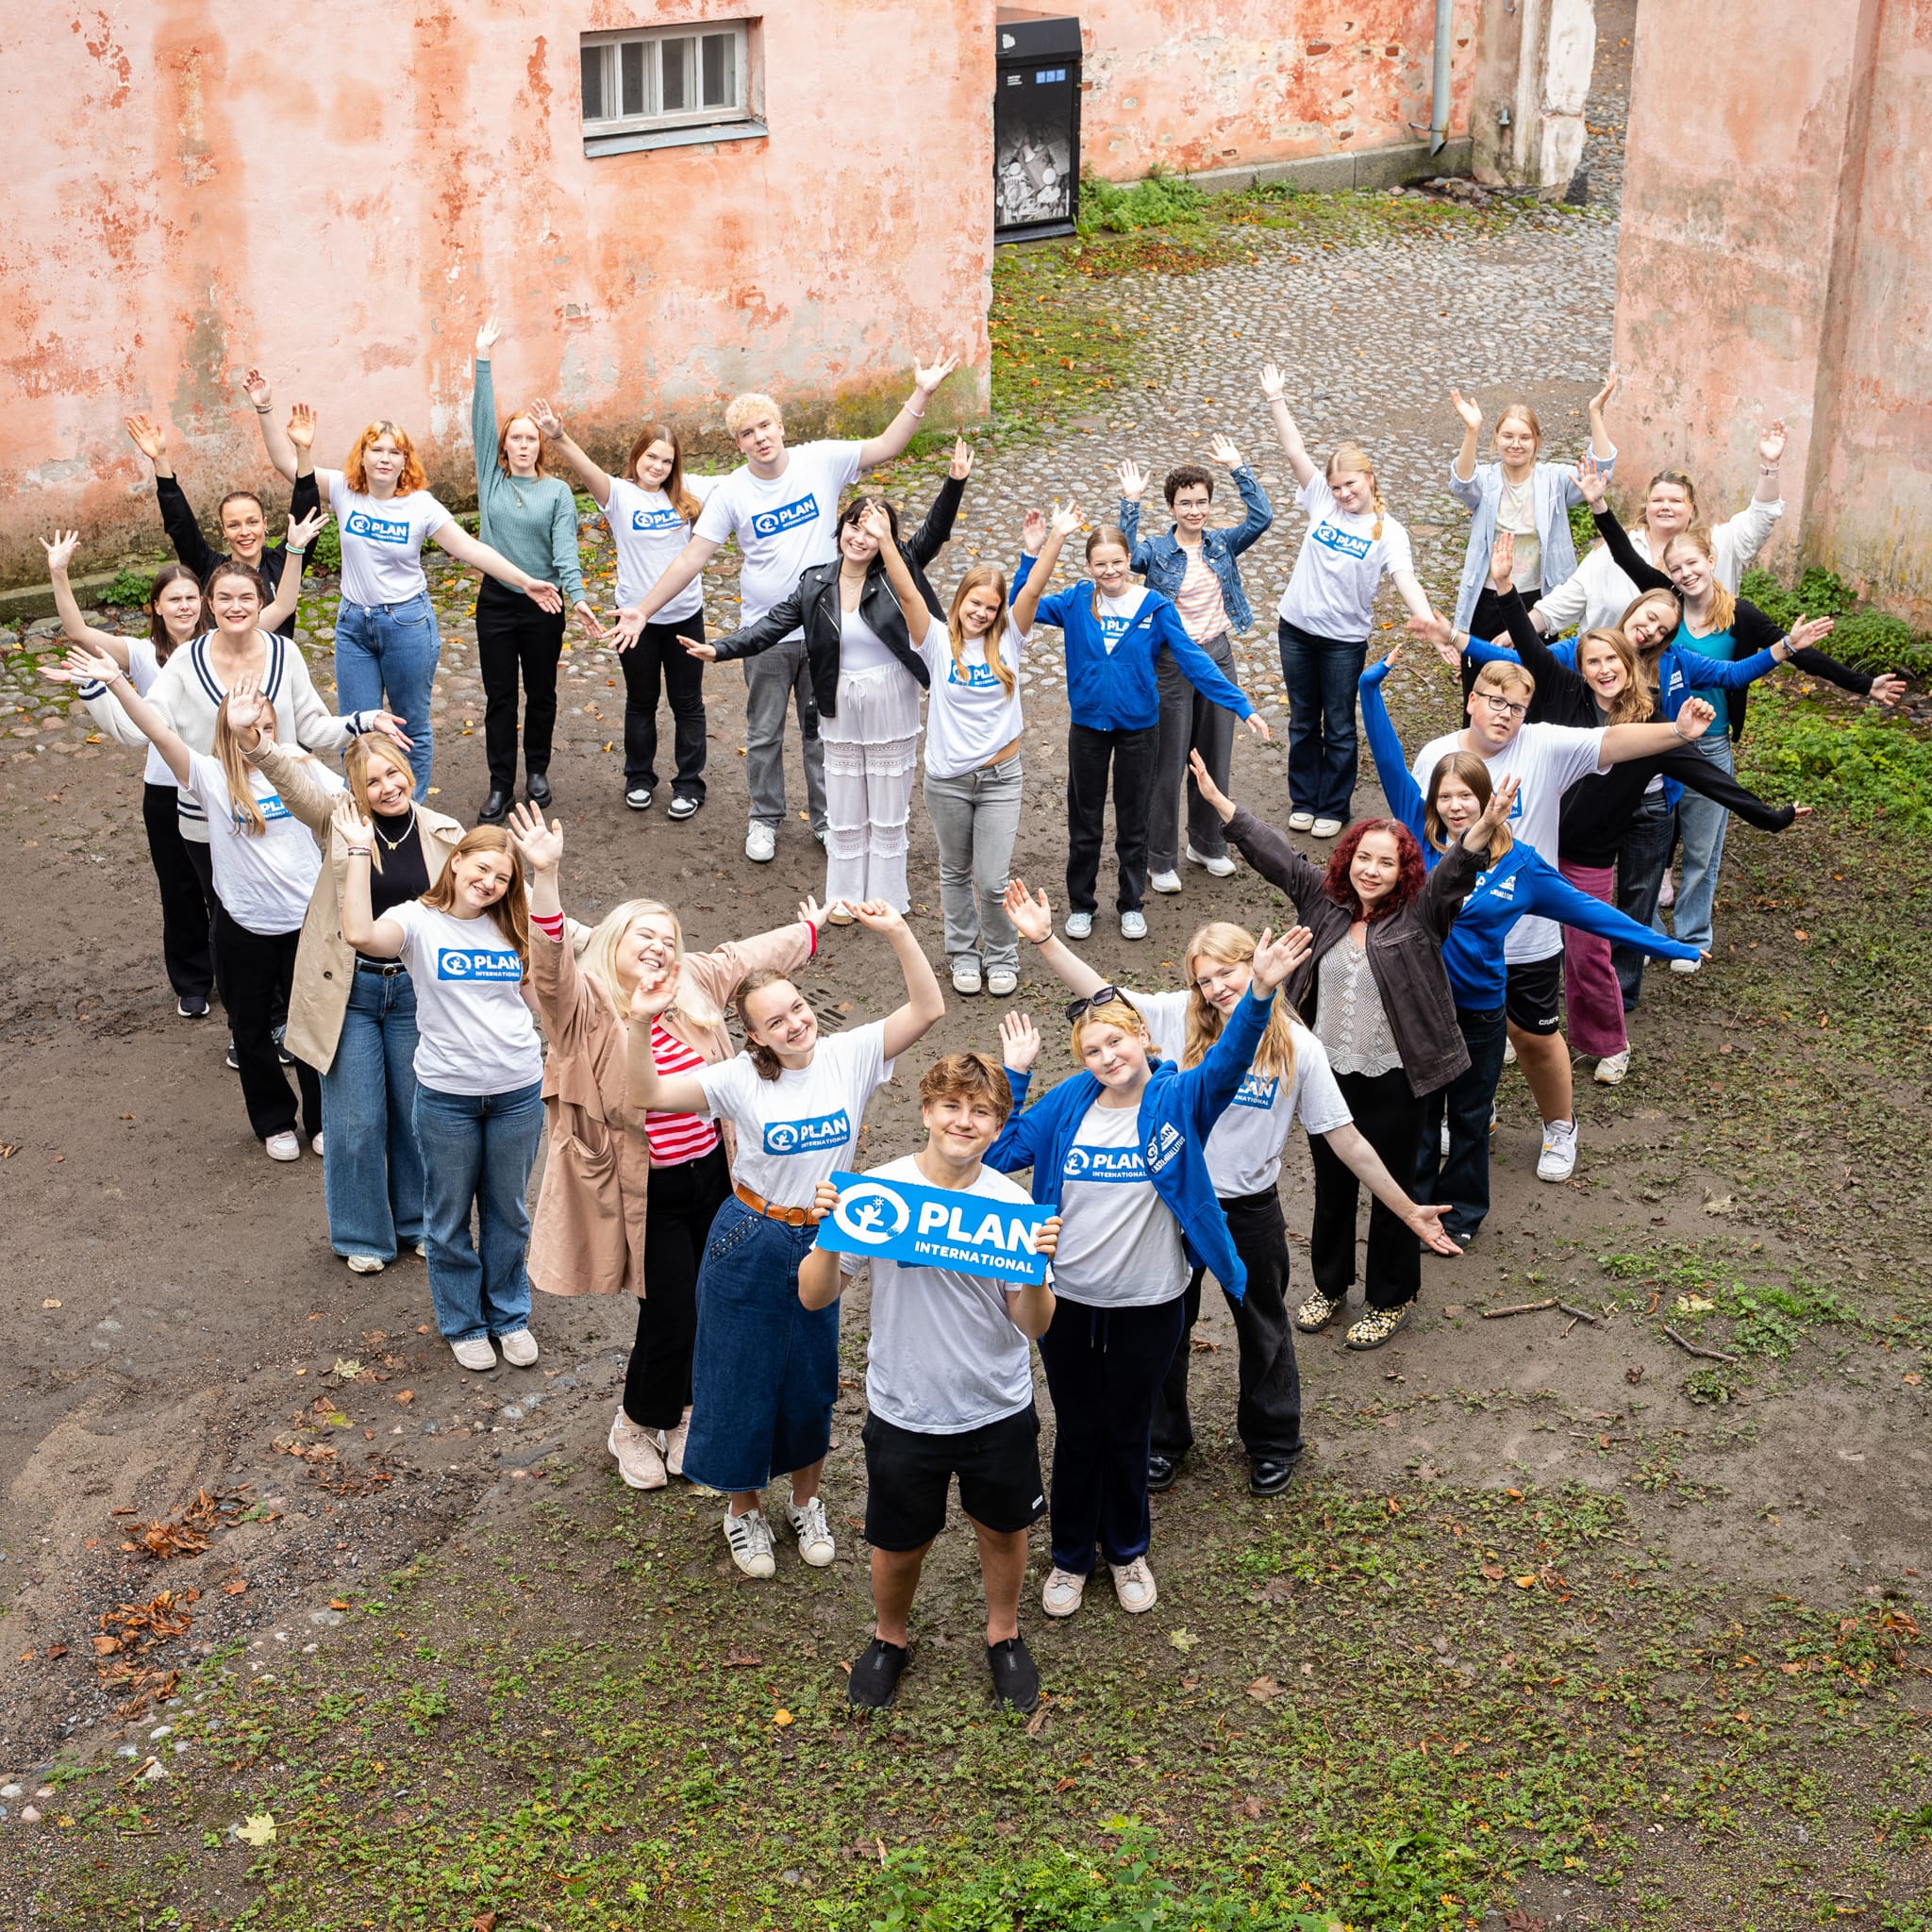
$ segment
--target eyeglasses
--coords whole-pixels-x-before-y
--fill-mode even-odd
[[[1070,1024],[1075,1023],[1090,1010],[1101,1008],[1124,998],[1123,989],[1109,984],[1097,988],[1092,995],[1067,1003],[1064,1009],[1066,1021]]]
[[[1514,702],[1500,694],[1488,691],[1480,691],[1476,693],[1493,713],[1522,719],[1526,716],[1528,706],[1523,703]]]

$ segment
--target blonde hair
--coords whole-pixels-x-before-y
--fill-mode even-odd
[[[1490,690],[1502,691],[1514,686],[1533,699],[1537,683],[1532,673],[1521,663],[1506,659],[1493,659],[1482,665],[1472,684],[1472,691]]]
[[[1386,511],[1374,464],[1364,449],[1357,443],[1345,441],[1337,445],[1324,469],[1324,478],[1331,486],[1337,475],[1345,472],[1366,474],[1370,479],[1371,496],[1375,517],[1371,540],[1379,540],[1383,533],[1383,521]]]
[[[1652,603],[1668,606],[1671,613],[1671,626],[1654,645],[1636,647],[1647,682],[1656,671],[1657,661],[1682,622],[1682,603],[1675,591],[1654,588],[1641,592],[1626,606],[1619,620],[1617,628],[1627,636],[1627,628],[1639,611]]]
[[[1540,422],[1534,409],[1525,403],[1517,402],[1507,406],[1498,418],[1492,437],[1492,444],[1503,425],[1514,419],[1523,421],[1528,427],[1539,452],[1542,439]]]
[[[1000,604],[983,636],[984,658],[1006,695],[1010,696],[1015,687],[1014,672],[1005,661],[1004,628],[1008,607],[1008,583],[1004,573],[997,566],[982,563],[970,567],[961,577],[953,596],[946,622],[952,658],[963,684],[966,675],[961,612],[965,598],[973,590],[991,589],[995,592]]]
[[[228,706],[225,698],[217,710],[213,740],[213,754],[221,765],[229,794],[232,828],[248,837],[263,836],[268,823],[254,793],[252,780],[254,769],[243,753],[236,729],[229,721]],[[306,759],[311,755],[294,746],[294,754]]]
[[[1082,1058],[1081,1037],[1087,1026],[1098,1024],[1114,1024],[1152,1044],[1151,1035],[1145,1019],[1132,1004],[1123,997],[1090,1008],[1072,1024],[1070,1041],[1071,1057],[1077,1062]]]
[[[511,860],[511,872],[503,895],[486,909],[486,915],[517,952],[527,977],[530,946],[527,895],[520,861],[508,831],[501,825],[486,824],[474,827],[462,836],[438,879],[420,897],[418,902],[432,910],[454,913],[457,860],[475,852],[486,851],[506,855]]]
[[[426,488],[426,474],[410,437],[401,425],[389,419],[377,419],[369,424],[352,445],[343,464],[342,475],[348,489],[366,494],[367,485],[364,458],[369,446],[385,435],[392,439],[404,458],[404,465],[395,486],[396,493],[402,495]]]
[[[1257,943],[1252,934],[1231,922],[1215,920],[1201,926],[1186,943],[1182,963],[1190,982],[1185,1035],[1180,1063],[1185,1069],[1199,1064],[1223,1031],[1224,1015],[1194,985],[1197,959],[1205,958],[1222,964],[1251,963]],[[1276,1077],[1292,1086],[1295,1071],[1294,1011],[1286,997],[1277,997],[1251,1066],[1262,1077]]]
[[[1708,530],[1703,525],[1694,525],[1671,538],[1666,544],[1660,562],[1667,572],[1671,555],[1679,545],[1692,545],[1711,566],[1710,602],[1708,613],[1712,630],[1730,630],[1735,620],[1736,607],[1735,595],[1717,575],[1714,546]]]
[[[776,401],[766,392],[751,391],[736,395],[727,406],[724,414],[724,423],[727,430],[734,438],[752,424],[768,416],[782,427],[782,412]]]
[[[675,910],[660,900],[645,897],[622,902],[602,918],[585,943],[578,960],[580,971],[599,987],[621,1016],[627,1010],[628,1001],[621,990],[616,966],[616,948],[637,920],[646,917],[667,918],[672,927],[674,957],[680,968],[687,955],[681,923]],[[702,991],[680,974],[676,995],[660,1019],[678,1013],[695,1027],[709,1028],[721,1024],[722,1015]]]
[[[1481,809],[1486,810],[1493,798],[1493,780],[1485,761],[1474,752],[1457,751],[1442,756],[1432,772],[1424,794],[1424,832],[1429,842],[1439,851],[1446,851],[1456,837],[1439,815],[1438,797],[1443,780],[1452,774],[1459,778],[1478,799]],[[1509,852],[1515,841],[1507,823],[1498,825],[1490,837],[1490,861],[1492,866]]]
[[[1615,724],[1641,723],[1650,719],[1656,712],[1656,700],[1645,676],[1638,650],[1621,629],[1602,626],[1587,629],[1578,636],[1575,650],[1576,669],[1581,675],[1583,647],[1593,640],[1611,647],[1625,672],[1625,684],[1611,705],[1608,723]]]
[[[409,779],[413,791],[415,776],[407,754],[401,745],[385,732],[369,732],[353,739],[344,755],[344,774],[351,797],[358,812],[366,815],[370,809],[367,791],[370,781],[369,761],[372,753],[376,754]],[[375,872],[381,871],[381,839],[371,839],[371,864]]]
[[[1114,525],[1098,525],[1090,532],[1084,546],[1084,557],[1091,570],[1092,557],[1097,549],[1110,545],[1122,549],[1131,559],[1132,546],[1123,531]],[[1096,582],[1091,585],[1091,614],[1097,625],[1099,620],[1101,592]]]

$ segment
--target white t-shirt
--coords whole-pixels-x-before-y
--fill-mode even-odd
[[[1098,595],[1098,630],[1107,655],[1111,656],[1150,593],[1145,588],[1135,586],[1118,596]]]
[[[981,768],[991,756],[1018,739],[1024,727],[1018,673],[1024,639],[1007,616],[999,647],[1013,680],[1010,692],[1003,689],[988,659],[984,638],[962,640],[963,673],[953,653],[947,625],[935,622],[921,650],[932,677],[926,718],[926,771],[931,777],[953,778]]]
[[[1108,1108],[1096,1104],[1089,1108],[1063,1159],[1061,1199],[1062,1226],[1054,1265],[1057,1292],[1090,1307],[1144,1307],[1163,1304],[1185,1291],[1190,1271],[1179,1224],[1147,1177],[1140,1126],[1140,1108]]]
[[[837,1169],[848,1169],[869,1098],[891,1077],[891,1064],[883,1055],[883,1021],[819,1039],[808,1067],[782,1070],[774,1081],[762,1077],[747,1054],[699,1069],[694,1075],[705,1091],[707,1115],[733,1123],[738,1140],[735,1178],[779,1207],[811,1207],[817,1184]]]
[[[145,695],[161,671],[155,645],[149,639],[131,638],[126,641],[129,658],[127,675],[137,694]],[[174,773],[157,748],[151,742],[147,749],[143,771],[143,784],[177,788]],[[185,643],[178,648],[189,648]]]
[[[1414,570],[1411,545],[1404,525],[1384,511],[1379,538],[1374,537],[1375,512],[1353,514],[1341,510],[1325,479],[1318,474],[1298,491],[1297,501],[1310,521],[1278,611],[1279,618],[1319,637],[1346,641],[1365,639],[1372,629],[1374,599],[1383,573]]]
[[[897,1427],[922,1433],[957,1435],[1024,1411],[1033,1399],[1029,1342],[1009,1318],[1004,1286],[992,1277],[871,1257],[871,1330],[868,1346],[867,1398],[871,1412]],[[1008,1202],[1028,1203],[1031,1195],[1006,1175],[984,1166],[966,1191]],[[879,1178],[932,1186],[910,1156],[873,1171]],[[848,1253],[841,1257],[841,1273],[851,1276],[869,1261],[867,1257]]]
[[[422,547],[432,532],[454,521],[452,513],[425,490],[380,499],[351,490],[340,470],[318,470],[317,475],[327,486],[327,505],[339,527],[341,560],[341,593],[344,600],[368,607],[404,603],[427,591],[420,559]]]
[[[784,473],[773,479],[760,479],[744,466],[715,482],[696,526],[696,533],[718,544],[735,535],[743,558],[741,578],[741,625],[750,625],[796,589],[801,574],[810,566],[833,560],[837,557],[836,529],[840,492],[859,475],[859,442],[824,440],[789,449]]]
[[[613,538],[617,558],[617,601],[622,607],[634,604],[646,594],[684,548],[692,532],[663,490],[647,491],[632,481],[613,476],[604,513]],[[697,614],[703,607],[702,578],[694,580],[656,613],[653,623],[671,623]],[[685,488],[703,505],[720,479],[687,475]]]
[[[1511,835],[1554,866],[1557,863],[1560,809],[1563,794],[1584,777],[1608,770],[1602,762],[1603,730],[1540,723],[1524,724],[1506,749],[1484,760],[1494,785],[1508,775],[1520,780],[1520,789],[1508,820]],[[1562,927],[1557,922],[1540,916],[1525,916],[1512,927],[1505,944],[1506,964],[1541,961],[1562,949]],[[1465,748],[1460,731],[1434,740],[1415,756],[1410,772],[1424,794],[1437,763],[1445,756]]]
[[[249,767],[251,790],[267,824],[259,835],[251,835],[235,814],[228,782],[220,761],[205,754],[190,751],[190,782],[180,789],[200,805],[208,820],[214,888],[224,908],[244,930],[266,937],[289,933],[302,926],[321,867],[321,849],[308,827],[291,814],[273,782],[258,769]],[[310,767],[312,776],[325,790],[342,791],[342,780],[319,762]]]
[[[542,1078],[542,1054],[533,1017],[522,995],[523,963],[516,950],[490,917],[459,918],[410,899],[383,915],[404,929],[401,958],[409,970],[417,1007],[418,1042],[412,1062],[419,1082],[439,1091],[474,1097],[519,1091]]]
[[[1295,1021],[1291,1025],[1295,1067],[1291,1082],[1249,1072],[1231,1104],[1211,1129],[1206,1150],[1210,1178],[1219,1198],[1231,1199],[1273,1190],[1277,1184],[1282,1150],[1297,1114],[1308,1135],[1330,1132],[1353,1120],[1323,1047],[1315,1036]],[[1146,1020],[1154,1041],[1166,1058],[1181,1065],[1186,1041],[1188,991],[1143,994],[1129,991],[1125,995]]]

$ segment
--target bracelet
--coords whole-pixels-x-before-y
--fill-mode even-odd
[[[372,848],[367,847],[345,847],[347,857],[371,857]]]
[[[256,413],[264,416],[272,412],[274,405],[265,406],[256,406]]]
[[[912,415],[917,420],[922,420],[924,413],[924,408],[915,408],[911,400],[909,400],[902,406],[902,412]]]
[[[1760,464],[1760,475],[1778,475],[1781,467],[1780,463],[1774,462],[1770,464]]]

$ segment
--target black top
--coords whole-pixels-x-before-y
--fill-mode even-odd
[[[369,876],[372,917],[378,920],[396,907],[428,891],[429,881],[418,821],[413,808],[397,816],[371,813],[373,853]],[[392,961],[375,959],[373,956],[358,955],[386,966]],[[380,870],[373,863],[375,856],[381,857]]]
[[[208,545],[192,506],[175,476],[157,477],[158,504],[165,530],[180,561],[195,573],[205,585],[215,566],[229,559],[228,554]],[[320,508],[318,488],[312,472],[296,477],[291,494],[290,514],[297,519],[312,513]],[[272,601],[279,588],[287,559],[286,542],[264,545],[259,569]],[[276,628],[281,636],[292,640],[297,613],[291,611]],[[306,552],[301,562],[306,571]]]

